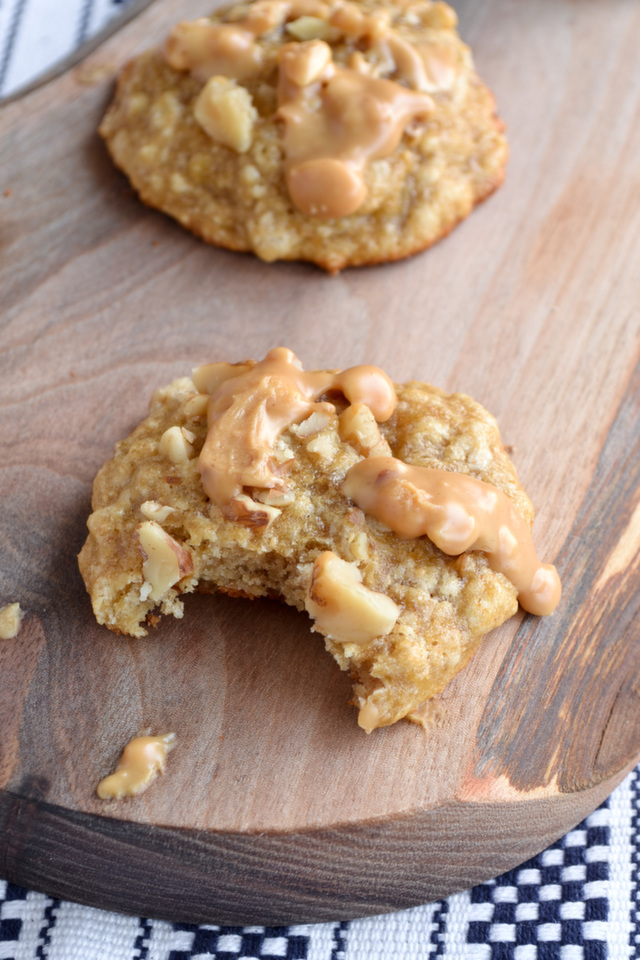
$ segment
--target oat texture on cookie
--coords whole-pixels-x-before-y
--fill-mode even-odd
[[[539,563],[531,538],[532,506],[503,447],[495,419],[468,396],[443,392],[422,382],[394,385],[382,369],[366,365],[339,370],[305,371],[292,351],[276,347],[262,361],[208,364],[154,394],[148,417],[116,449],[95,480],[88,538],[80,555],[80,566],[98,621],[115,631],[140,638],[160,613],[183,617],[184,595],[202,588],[246,597],[277,596],[307,614],[341,668],[351,671],[360,725],[368,731],[410,716],[422,702],[438,693],[471,657],[483,635],[516,613],[518,602],[531,613],[552,613],[561,590],[555,568]]]
[[[455,11],[440,0],[255,0],[222,9],[210,17],[177,24],[162,47],[139,56],[122,70],[114,101],[99,127],[115,162],[127,175],[145,203],[166,211],[206,241],[235,250],[251,250],[264,260],[297,259],[312,261],[334,273],[346,266],[395,260],[422,250],[444,236],[502,181],[508,151],[492,95],[476,74],[470,52],[457,35]]]

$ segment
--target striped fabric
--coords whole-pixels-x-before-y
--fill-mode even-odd
[[[0,96],[5,97],[18,91],[72,52],[78,46],[105,26],[121,9],[126,0],[0,0]]]
[[[0,878],[0,960],[283,960],[565,960],[625,960],[640,957],[640,891],[637,884],[640,861],[640,767],[612,795],[604,805],[552,847],[524,865],[492,881],[443,901],[395,914],[342,923],[292,926],[279,928],[194,926],[119,915],[60,901],[17,887]],[[64,57],[116,15],[124,0],[0,0],[0,96],[11,95]]]

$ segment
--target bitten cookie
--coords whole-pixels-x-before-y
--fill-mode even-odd
[[[409,716],[422,702],[439,692],[472,655],[482,636],[515,613],[519,602],[532,613],[551,613],[560,596],[556,568],[540,565],[531,540],[532,506],[501,443],[497,425],[489,413],[465,394],[448,395],[422,382],[397,386],[377,367],[360,366],[341,371],[305,371],[291,351],[277,347],[259,362],[209,364],[155,394],[149,416],[117,449],[95,480],[88,538],[80,555],[80,567],[99,622],[118,632],[142,637],[157,606],[164,614],[183,615],[182,595],[203,587],[245,597],[276,596],[310,615],[340,667],[352,672],[360,725],[368,731]]]
[[[429,0],[258,0],[218,10],[212,17],[176,25],[162,50],[151,50],[127,64],[120,77],[115,98],[99,128],[113,158],[146,203],[167,212],[206,241],[235,250],[251,250],[264,260],[309,260],[334,273],[347,266],[395,260],[419,252],[445,235],[502,182],[508,150],[492,95],[475,72],[470,52],[456,34],[456,14],[446,3]]]

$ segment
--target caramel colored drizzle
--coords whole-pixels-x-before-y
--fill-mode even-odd
[[[365,402],[380,422],[391,416],[397,401],[393,384],[383,371],[367,365],[353,367],[341,372],[327,371],[305,372],[296,356],[287,348],[274,348],[261,362],[249,361],[243,365],[215,364],[200,368],[194,374],[194,382],[199,390],[210,394],[207,413],[208,433],[198,461],[203,487],[209,498],[233,519],[234,511],[229,512],[229,503],[247,487],[285,491],[284,466],[274,460],[274,446],[280,434],[287,426],[300,422],[316,410],[328,409],[333,413],[333,404],[317,402],[323,395],[333,391],[342,393],[350,403]]]
[[[258,74],[263,64],[263,53],[256,40],[282,24],[286,19],[312,15],[326,18],[327,6],[319,0],[257,0],[240,21],[229,23],[216,23],[206,18],[190,21],[183,21],[175,26],[168,37],[165,46],[165,56],[170,66],[177,70],[190,72],[196,79],[205,82],[213,76],[219,75],[241,81],[250,79]]]
[[[173,30],[166,41],[165,56],[170,66],[177,70],[190,71],[195,78],[204,82],[216,74],[241,81],[249,79],[258,73],[262,64],[262,49],[254,42],[257,35],[246,22],[242,24],[215,24],[203,18],[198,20],[180,22]]]
[[[349,215],[361,206],[367,194],[364,178],[365,165],[371,160],[389,156],[397,147],[408,123],[419,117],[425,118],[433,108],[433,102],[427,95],[409,90],[394,81],[369,76],[332,64],[330,47],[320,41],[284,46],[280,52],[279,101],[278,115],[284,122],[285,172],[288,191],[296,207],[303,213],[320,217],[331,218]],[[313,45],[326,47],[329,59],[321,74],[304,85],[297,82],[299,60],[308,56]]]
[[[439,46],[429,43],[413,44],[391,31],[377,43],[377,50],[390,61],[397,77],[417,91],[432,92],[441,89],[450,89],[454,82],[456,71],[453,55],[446,46]]]
[[[96,790],[98,797],[103,800],[116,799],[138,795],[145,791],[157,777],[159,773],[164,773],[168,753],[175,747],[175,734],[170,733],[159,736],[140,736],[135,738],[125,747],[114,773],[101,780]]]
[[[505,575],[515,585],[521,606],[530,613],[544,615],[552,613],[559,602],[562,589],[555,566],[541,564],[536,553],[528,526],[505,494],[489,484],[463,474],[408,465],[392,457],[373,457],[358,462],[348,472],[343,485],[343,492],[362,509],[386,525],[402,538],[414,538],[425,535],[446,554],[457,555],[471,549],[486,551],[491,568]]]

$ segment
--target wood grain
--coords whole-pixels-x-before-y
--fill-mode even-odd
[[[19,639],[0,644],[0,877],[99,906],[186,921],[279,923],[366,915],[436,899],[509,868],[547,845],[598,805],[640,753],[638,655],[640,332],[640,75],[636,69],[640,11],[634,0],[540,0],[535,5],[506,0],[460,1],[461,28],[508,124],[512,156],[505,186],[436,248],[404,263],[328,276],[303,263],[266,265],[251,257],[208,248],[163,216],[142,207],[110,163],[95,131],[120,63],[165,34],[171,22],[207,11],[201,0],[158,0],[75,69],[0,112],[0,495],[0,602],[19,600],[27,614]],[[557,560],[566,587],[562,606],[551,620],[519,616],[486,639],[480,652],[441,696],[429,734],[404,723],[366,737],[356,726],[347,677],[338,672],[304,617],[275,603],[188,597],[185,620],[164,623],[144,642],[115,637],[96,625],[74,560],[85,536],[91,480],[113,446],[144,414],[151,391],[200,362],[262,355],[277,342],[294,348],[308,368],[377,362],[397,380],[417,378],[470,393],[495,413],[538,513],[534,535],[540,556]],[[179,741],[165,777],[134,802],[103,804],[93,792],[131,735],[146,727],[175,730]]]

